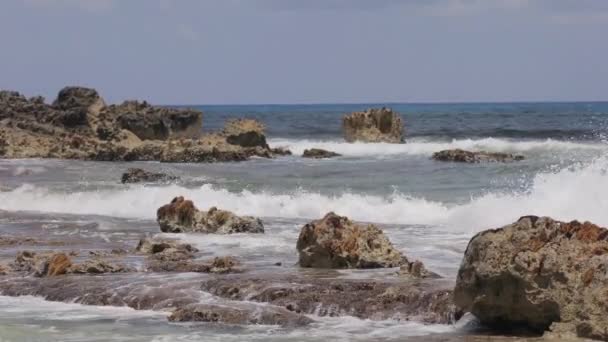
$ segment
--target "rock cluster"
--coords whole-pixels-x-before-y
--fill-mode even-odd
[[[409,261],[395,248],[381,230],[373,225],[360,225],[351,221],[346,217],[339,216],[331,212],[321,219],[306,224],[301,230],[297,243],[297,249],[299,253],[299,263],[301,267],[330,268],[375,268],[398,267]]]
[[[310,149],[306,149],[303,153],[302,157],[307,158],[320,159],[327,158],[331,158],[341,156],[340,154],[333,152],[321,149],[316,148],[312,148]]]
[[[146,182],[144,183],[159,182],[166,182],[173,181],[178,179],[178,177],[170,175],[163,173],[159,173],[147,171],[139,168],[129,168],[126,172],[122,174],[121,181],[123,183],[139,183]]]
[[[196,208],[192,201],[184,199],[184,197],[180,196],[173,199],[170,203],[159,208],[157,212],[157,221],[162,232],[173,233],[189,232],[222,234],[241,233],[263,233],[264,229],[262,221],[258,218],[243,216],[238,216],[229,211],[221,210],[213,207],[206,211],[201,211]]]
[[[344,137],[347,142],[353,142],[357,141],[366,142],[375,142],[400,143],[404,142],[403,131],[403,124],[400,115],[388,108],[382,108],[378,109],[369,109],[363,112],[355,112],[343,117],[343,127]]]
[[[114,161],[133,161],[194,162],[240,161],[256,156],[270,158],[286,152],[282,150],[271,149],[266,142],[262,125],[253,120],[233,120],[228,122],[223,132],[202,135],[202,113],[196,110],[153,106],[145,102],[129,101],[115,105],[107,105],[94,89],[78,87],[66,87],[60,91],[56,100],[51,104],[46,104],[42,97],[27,98],[17,92],[0,91],[0,158],[51,158]]]
[[[132,272],[136,270],[121,264],[116,264],[100,258],[95,258],[86,260],[80,263],[74,263],[69,255],[62,253],[39,253],[28,251],[22,251],[17,254],[14,261],[9,265],[10,272],[29,274],[39,277],[56,276],[66,274],[90,274],[111,273]]]
[[[496,229],[484,231],[473,237],[469,243],[459,270],[454,294],[456,304],[464,310],[472,313],[486,325],[503,329],[522,326],[541,332],[550,329],[556,331],[570,331],[581,337],[608,340],[608,230],[587,222],[560,222],[547,217],[526,216],[512,224]]]
[[[507,153],[493,152],[487,152],[483,151],[475,152],[467,151],[459,149],[454,149],[450,150],[444,150],[437,152],[432,155],[432,159],[441,161],[471,163],[492,162],[510,162],[523,160],[524,156]]]

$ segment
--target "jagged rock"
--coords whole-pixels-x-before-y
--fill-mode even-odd
[[[452,323],[462,315],[452,303],[452,292],[444,287],[420,282],[401,282],[374,280],[330,279],[319,277],[297,277],[292,276],[280,277],[275,276],[269,277],[245,277],[232,275],[203,282],[201,289],[216,296],[232,300],[262,302],[272,304],[300,314],[313,314],[319,316],[352,316],[364,319],[382,320],[386,319],[409,320],[416,320],[428,323]]]
[[[163,252],[168,249],[179,250],[192,254],[198,252],[198,249],[189,244],[184,244],[179,242],[175,240],[154,238],[144,238],[139,241],[136,251],[141,253],[148,254],[155,254]]]
[[[238,267],[239,263],[234,257],[217,257],[210,261],[200,261],[192,260],[192,256],[182,252],[181,252],[168,249],[160,253],[153,255],[147,264],[147,270],[151,272],[186,272],[209,273],[219,274],[234,273],[238,273],[242,272],[242,269]]]
[[[339,216],[330,211],[324,218],[306,224],[301,231],[297,243],[297,249],[299,253],[299,263],[301,267],[332,268],[376,268],[397,267],[408,262],[407,258],[398,251],[380,229],[373,225],[360,225],[351,221],[346,217]]]
[[[439,275],[426,269],[425,265],[420,261],[417,260],[413,262],[408,262],[402,265],[397,273],[398,275],[411,277],[418,278],[440,278]]]
[[[57,253],[50,257],[50,261],[49,259],[48,264],[47,276],[54,276],[59,275],[66,274],[68,270],[72,264],[71,260],[66,254],[62,253]]]
[[[557,221],[547,217],[525,216],[514,223],[501,228],[483,231],[474,236],[469,243],[458,273],[455,291],[455,303],[464,310],[473,313],[484,324],[502,329],[524,326],[539,332],[549,329],[568,329],[580,337],[608,340],[608,258],[608,230],[588,222],[582,223],[574,221],[568,223]]]
[[[102,259],[97,258],[86,260],[85,262],[73,265],[67,270],[67,273],[80,274],[95,274],[112,273],[116,273],[135,272],[135,269],[121,264],[112,263]]]
[[[199,138],[202,128],[202,112],[196,110],[186,109],[177,109],[152,106],[146,102],[132,101],[126,101],[119,105],[111,105],[103,109],[104,114],[111,116],[116,117],[119,125],[124,129],[131,131],[138,137],[143,140],[162,140],[184,138]]]
[[[341,156],[341,154],[321,149],[315,148],[311,148],[313,149],[308,149],[304,150],[302,157],[307,158],[312,158],[316,159],[329,158],[340,156]]]
[[[174,322],[187,322],[191,321],[202,322],[208,322],[241,325],[259,324],[266,325],[278,325],[286,327],[295,327],[307,325],[313,322],[313,320],[303,315],[292,312],[283,308],[264,305],[260,305],[237,303],[233,303],[229,306],[216,304],[193,304],[174,310],[168,319]]]
[[[363,142],[376,142],[399,143],[404,142],[403,135],[403,124],[400,116],[389,108],[383,108],[379,109],[369,109],[363,112],[355,112],[343,117],[343,128],[345,140],[348,142],[362,141]]]
[[[220,234],[241,233],[245,232],[252,233],[264,233],[263,223],[260,219],[246,216],[240,217],[228,211],[220,210],[214,207],[211,208],[206,212],[198,210],[190,200],[186,200],[181,196],[173,199],[170,204],[165,205],[158,209],[157,214],[157,221],[162,232],[174,233],[187,232],[213,233]]]
[[[275,148],[271,148],[270,151],[273,155],[281,156],[285,156],[292,155],[292,153],[289,149],[282,147],[279,147]]]
[[[482,151],[478,152],[474,152],[457,149],[453,149],[451,150],[445,150],[437,152],[432,155],[432,159],[442,161],[472,163],[489,162],[510,162],[523,160],[525,156],[494,152],[496,153]]]
[[[30,251],[22,251],[17,253],[15,259],[9,266],[12,271],[17,272],[22,272],[27,274],[31,274],[35,276],[40,277],[47,275],[48,269],[49,260],[53,254],[45,253],[37,253]]]
[[[178,179],[178,177],[170,175],[163,173],[159,173],[147,171],[139,168],[129,168],[126,172],[122,174],[121,181],[123,183],[129,183],[152,182],[165,182],[172,181]]]
[[[227,121],[222,133],[226,137],[226,141],[230,144],[246,147],[261,147],[265,149],[269,149],[264,132],[265,128],[263,124],[256,120],[250,119],[233,119]]]

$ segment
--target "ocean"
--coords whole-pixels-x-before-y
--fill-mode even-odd
[[[290,148],[294,155],[272,159],[255,158],[247,162],[206,164],[169,164],[153,162],[91,162],[64,160],[0,160],[0,226],[0,234],[47,234],[72,241],[74,248],[89,249],[112,244],[134,245],[142,234],[160,233],[155,221],[157,208],[179,195],[192,199],[201,210],[213,206],[263,218],[267,229],[264,235],[209,236],[193,234],[166,234],[193,244],[207,256],[233,255],[262,270],[280,260],[283,272],[297,272],[295,243],[301,226],[332,211],[357,221],[378,223],[398,249],[446,279],[454,281],[466,244],[476,232],[510,223],[525,215],[549,216],[562,220],[586,220],[608,227],[608,102],[580,102],[568,103],[373,104],[192,106],[203,111],[203,131],[219,130],[227,118],[243,117],[260,119],[266,126],[270,146]],[[5,340],[92,341],[115,340],[142,341],[242,341],[310,341],[319,340],[368,341],[419,340],[423,337],[458,332],[458,325],[428,325],[411,322],[361,320],[353,317],[323,317],[309,328],[199,326],[167,323],[165,311],[93,306],[47,301],[39,297],[0,297],[0,334]],[[405,124],[405,144],[365,143],[346,143],[341,136],[341,118],[345,113],[386,105],[401,114]],[[522,154],[527,159],[512,163],[463,164],[431,161],[432,152],[453,148]],[[119,176],[131,166],[179,175],[180,180],[170,184],[121,185]],[[304,150],[315,147],[343,154],[336,159],[314,160],[299,157]],[[365,271],[345,271],[341,274],[352,277],[374,277],[378,274]],[[0,250],[2,261],[14,258],[16,246]],[[217,300],[203,296],[202,302]]]

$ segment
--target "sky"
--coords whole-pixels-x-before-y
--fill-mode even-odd
[[[43,95],[50,102],[64,85],[94,86],[111,103],[129,99],[144,99],[156,104],[258,104],[281,103],[458,102],[608,100],[608,0],[176,0],[0,0],[0,89],[18,90],[28,96]]]

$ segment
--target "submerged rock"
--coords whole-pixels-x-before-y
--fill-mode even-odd
[[[187,322],[191,321],[202,322],[208,322],[241,325],[277,325],[287,327],[295,327],[307,325],[313,322],[313,320],[303,315],[292,312],[283,308],[266,305],[261,305],[237,303],[233,303],[229,306],[216,304],[192,304],[174,310],[168,319],[174,322]]]
[[[190,200],[186,200],[181,196],[173,199],[170,204],[165,205],[158,209],[157,214],[157,221],[162,232],[174,233],[189,232],[212,233],[220,234],[241,233],[245,232],[252,233],[264,233],[263,223],[260,219],[247,216],[240,217],[228,211],[220,210],[214,207],[205,212],[198,210]]]
[[[497,152],[484,152],[486,151],[474,152],[457,149],[453,149],[451,150],[445,150],[437,152],[432,155],[432,159],[442,161],[472,163],[489,162],[508,162],[519,161],[525,159],[524,156]]]
[[[297,249],[299,253],[299,263],[301,267],[332,268],[376,268],[397,267],[408,262],[407,258],[398,251],[380,229],[372,224],[366,225],[360,225],[351,221],[346,217],[339,216],[330,211],[324,218],[308,223],[301,230],[297,243]]]
[[[329,158],[341,156],[341,154],[321,149],[315,148],[311,148],[313,149],[306,149],[303,153],[302,157],[307,158],[312,158],[316,159]]]
[[[170,175],[163,173],[157,173],[148,171],[138,168],[129,168],[126,172],[122,174],[121,181],[123,183],[129,183],[152,182],[163,182],[172,181],[178,179],[178,177]]]
[[[458,273],[455,295],[455,303],[464,310],[473,313],[484,324],[502,329],[523,326],[539,332],[549,329],[574,332],[581,337],[608,340],[608,256],[608,230],[588,222],[582,223],[574,221],[568,223],[557,221],[547,217],[526,216],[514,223],[501,228],[484,231],[474,236],[469,243]]]
[[[399,143],[404,142],[403,133],[403,124],[400,116],[389,108],[383,108],[379,109],[369,109],[363,112],[355,112],[343,117],[343,128],[345,140],[348,142],[362,141],[360,142],[376,142]]]

